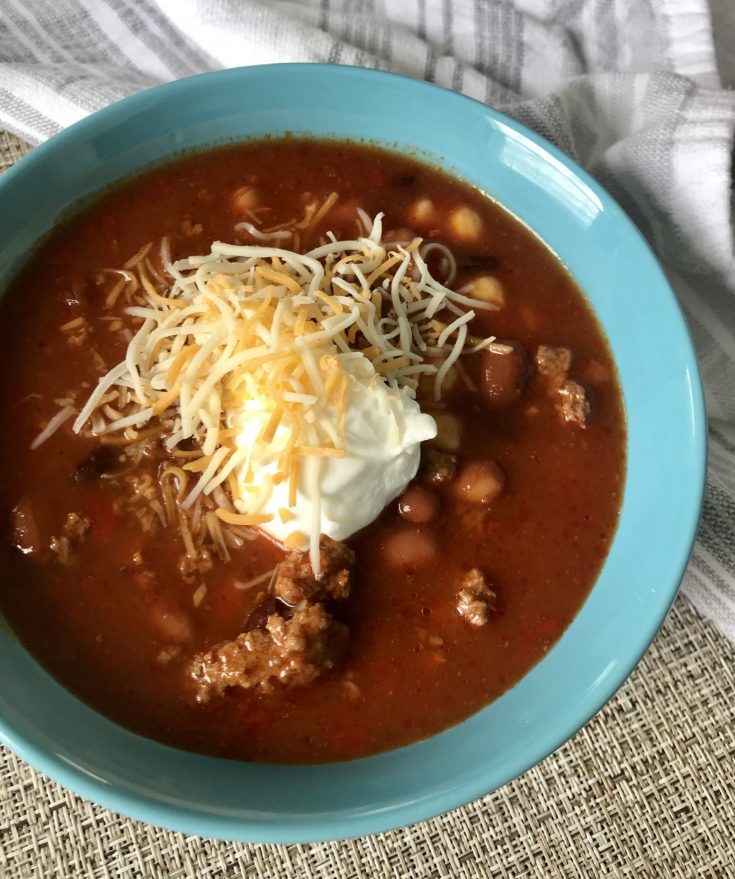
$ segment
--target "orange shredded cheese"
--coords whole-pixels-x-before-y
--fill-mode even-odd
[[[284,539],[284,544],[287,548],[294,549],[301,549],[308,540],[307,536],[302,532],[297,530],[297,531],[292,532]]]
[[[420,238],[405,246],[383,244],[380,213],[366,236],[348,242],[329,239],[305,254],[273,246],[213,243],[209,254],[172,261],[167,246],[161,248],[162,272],[153,267],[147,246],[126,263],[124,313],[132,323],[132,337],[124,359],[103,376],[76,418],[73,430],[103,435],[114,432],[133,437],[153,419],[166,420],[165,448],[186,461],[181,472],[192,475],[182,506],[189,507],[202,495],[218,497],[215,516],[226,524],[259,527],[274,519],[267,509],[274,487],[288,485],[288,505],[277,508],[281,523],[292,517],[301,493],[319,510],[319,481],[312,476],[346,457],[345,434],[350,387],[358,383],[369,389],[381,381],[390,394],[414,396],[419,376],[432,376],[439,396],[445,376],[464,348],[468,321],[486,304],[449,289],[432,277],[421,255]],[[334,192],[319,206],[316,200],[300,223],[291,224],[292,240],[298,241],[298,231],[320,222],[338,198]],[[318,566],[318,516],[309,535],[298,532],[299,544],[312,546],[312,564]],[[446,309],[454,315],[438,327],[433,315]]]
[[[272,519],[271,514],[237,514],[222,508],[217,508],[214,513],[219,519],[229,524],[245,526],[256,526],[264,524]]]

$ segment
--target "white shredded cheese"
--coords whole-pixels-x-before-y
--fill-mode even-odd
[[[215,497],[216,517],[232,527],[265,527],[275,516],[269,511],[272,495],[279,494],[279,509],[290,509],[297,499],[307,497],[312,515],[303,537],[316,571],[319,563],[321,490],[333,464],[347,455],[345,424],[357,425],[346,410],[348,404],[371,408],[357,386],[370,390],[386,420],[385,443],[399,450],[409,434],[416,446],[429,435],[429,422],[407,422],[409,413],[419,412],[414,396],[420,374],[434,376],[435,398],[440,400],[444,378],[466,348],[469,321],[488,304],[454,291],[431,276],[423,256],[437,247],[418,240],[392,247],[382,242],[382,217],[357,213],[367,235],[351,240],[329,240],[304,254],[273,245],[318,222],[338,197],[334,194],[292,229],[262,231],[249,222],[237,225],[264,244],[242,245],[214,242],[209,253],[172,261],[168,239],[159,244],[163,275],[152,269],[146,247],[125,265],[125,279],[134,278],[125,312],[134,330],[123,359],[100,380],[74,422],[74,432],[106,433],[141,428],[153,418],[164,424],[164,444],[171,451],[183,440],[191,440],[200,453],[181,465],[192,477],[182,506],[190,509],[200,495]],[[66,406],[33,442],[36,448],[74,412]],[[442,245],[442,254],[454,274],[453,256]],[[448,310],[457,317],[448,323],[436,318]],[[469,338],[473,350],[493,342]],[[216,500],[225,490],[226,504]]]
[[[75,411],[74,407],[70,405],[66,405],[50,419],[46,426],[34,439],[30,445],[31,450],[35,450],[47,440],[73,415]]]

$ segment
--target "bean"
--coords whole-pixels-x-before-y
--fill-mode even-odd
[[[477,212],[466,206],[461,206],[453,210],[449,217],[449,231],[453,237],[461,242],[474,242],[478,240],[482,233],[482,220]]]
[[[431,535],[418,528],[399,528],[388,535],[383,544],[384,557],[390,566],[408,571],[412,571],[419,567],[424,566],[435,560],[437,552],[435,543]]]
[[[492,305],[499,309],[505,305],[505,297],[502,285],[498,279],[490,275],[481,275],[473,280],[468,294],[471,297]]]
[[[472,461],[465,464],[458,473],[452,486],[452,492],[456,499],[472,504],[486,506],[494,502],[503,491],[505,484],[505,475],[499,466],[493,461]]]
[[[525,350],[519,342],[513,340],[501,342],[505,350],[486,349],[479,352],[479,369],[477,377],[478,391],[486,404],[494,408],[500,408],[511,405],[520,397],[527,378],[528,372]]]
[[[454,416],[445,412],[434,412],[432,415],[436,422],[438,432],[436,437],[431,442],[445,451],[455,451],[459,449],[461,444],[461,426],[459,420]]]
[[[434,222],[436,215],[436,210],[434,204],[430,199],[424,197],[419,199],[410,205],[406,214],[409,224],[421,226]]]
[[[398,504],[398,510],[401,516],[407,521],[418,524],[430,522],[437,516],[440,506],[439,498],[434,492],[420,486],[414,485],[409,487],[399,499]]]
[[[260,203],[260,195],[258,191],[252,187],[240,187],[231,195],[231,207],[234,213],[238,215],[245,214],[249,211],[257,207]]]
[[[166,599],[149,592],[145,598],[145,602],[148,606],[151,625],[155,628],[162,639],[173,644],[182,644],[190,640],[193,634],[191,621],[185,612]]]

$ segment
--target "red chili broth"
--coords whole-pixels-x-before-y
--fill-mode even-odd
[[[553,254],[527,228],[475,189],[411,158],[355,144],[284,141],[234,146],[186,158],[133,179],[57,229],[36,253],[3,300],[0,318],[0,357],[7,377],[0,390],[0,405],[6,414],[0,446],[0,522],[23,496],[30,498],[42,535],[56,534],[67,511],[79,511],[91,517],[92,529],[73,566],[26,558],[4,541],[0,553],[0,608],[24,645],[60,681],[88,704],[132,730],[182,748],[240,759],[282,762],[319,762],[350,759],[409,744],[459,722],[503,693],[545,655],[580,609],[600,570],[616,527],[624,480],[625,430],[621,396],[610,351],[586,300]],[[237,635],[263,589],[233,589],[233,578],[243,582],[273,568],[284,553],[265,537],[249,543],[204,578],[208,591],[197,609],[175,566],[182,547],[176,533],[146,537],[135,519],[114,512],[115,487],[75,483],[69,475],[96,444],[72,434],[69,422],[36,452],[28,444],[59,407],[54,401],[86,382],[77,399],[81,405],[99,376],[88,346],[68,348],[58,327],[71,317],[64,299],[76,283],[88,291],[91,277],[102,268],[120,266],[144,244],[169,234],[174,257],[207,252],[212,240],[234,241],[230,193],[252,181],[262,191],[270,225],[301,214],[300,194],[339,192],[340,201],[318,230],[353,236],[355,205],[371,215],[384,210],[386,229],[406,226],[406,208],[420,196],[429,195],[442,217],[456,204],[470,205],[481,215],[485,230],[481,243],[471,249],[449,241],[461,268],[456,288],[485,265],[502,282],[507,306],[476,320],[475,331],[520,340],[530,354],[539,344],[564,345],[574,350],[574,372],[592,392],[595,414],[584,431],[559,421],[538,376],[531,377],[519,405],[493,412],[469,392],[452,399],[450,409],[464,420],[462,456],[496,460],[507,476],[506,490],[488,512],[462,509],[443,491],[440,519],[428,528],[439,545],[438,563],[415,571],[394,571],[380,553],[385,536],[405,525],[392,502],[377,521],[350,540],[359,557],[354,585],[342,615],[351,630],[348,652],[342,665],[308,687],[264,693],[234,689],[202,706],[195,702],[184,658]],[[457,615],[454,597],[463,573],[476,566],[486,572],[497,595],[497,609],[486,626],[473,628]],[[167,644],[151,623],[151,604],[160,599],[184,611],[193,633],[181,658],[164,665],[155,659]],[[102,330],[103,297],[89,299],[94,344],[109,368],[124,356],[124,345]],[[156,575],[154,597],[136,585],[129,559],[139,549]],[[181,231],[185,222],[203,225],[199,235]]]

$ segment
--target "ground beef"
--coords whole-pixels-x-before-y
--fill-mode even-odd
[[[539,374],[546,378],[551,385],[558,386],[566,379],[572,363],[572,353],[568,348],[540,345],[537,350],[536,357],[536,364]]]
[[[584,387],[576,381],[568,380],[563,382],[557,390],[556,409],[563,421],[573,423],[585,429],[590,410],[590,405]]]
[[[572,354],[569,349],[540,345],[536,354],[536,363],[539,373],[546,381],[549,394],[554,403],[557,413],[563,422],[574,424],[585,429],[591,409],[585,388],[578,382],[569,379],[569,372],[572,362]]]
[[[308,552],[292,551],[276,568],[273,587],[273,596],[291,606],[298,605],[305,601],[313,602],[331,599],[345,599],[349,594],[351,583],[351,569],[355,561],[354,552],[343,542],[334,540],[323,534],[320,539],[320,571],[318,576],[314,575]]]
[[[346,647],[348,633],[346,626],[334,620],[320,603],[297,611],[290,620],[277,615],[269,616],[265,629],[254,629],[203,654],[198,654],[191,663],[190,672],[196,686],[198,701],[203,702],[231,687],[271,689],[278,684],[286,686],[300,686],[308,684],[335,665]]]
[[[187,553],[182,554],[177,562],[177,566],[183,581],[189,585],[200,580],[202,576],[212,570],[214,563],[212,556],[208,549],[202,547],[196,556],[192,557]]]
[[[70,564],[74,558],[74,550],[82,543],[92,523],[88,517],[75,512],[69,512],[63,524],[61,535],[51,537],[49,546],[51,550],[62,564]]]
[[[432,485],[439,485],[449,482],[454,478],[457,468],[457,461],[456,456],[448,452],[429,447],[424,447],[421,452],[420,476],[426,482]]]
[[[457,595],[457,612],[470,624],[476,626],[485,625],[495,606],[495,594],[489,587],[482,572],[477,569],[472,569],[465,576],[461,582],[459,591]]]

